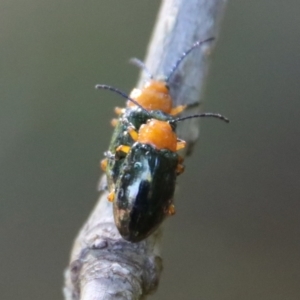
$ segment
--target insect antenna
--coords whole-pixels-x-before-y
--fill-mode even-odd
[[[179,66],[180,64],[186,56],[190,53],[196,48],[200,46],[205,43],[212,41],[216,38],[213,37],[211,37],[205,40],[199,41],[198,41],[192,45],[193,46],[181,55],[181,56],[174,65],[171,70],[169,74],[166,79],[166,83],[169,83],[169,81],[172,76]]]
[[[148,78],[149,79],[153,79],[154,76],[153,75],[146,66],[140,59],[136,58],[132,58],[128,61],[132,64],[143,70],[146,74]]]
[[[120,95],[124,98],[130,101],[146,112],[149,116],[150,115],[148,111],[135,100],[131,98],[124,92],[114,87],[107,85],[102,84],[98,84],[94,87],[97,89],[103,89],[112,91]]]
[[[200,114],[197,114],[189,116],[177,118],[170,121],[168,122],[173,124],[187,119],[203,117],[210,117],[219,119],[227,123],[229,123],[229,119],[222,115],[217,113],[204,113]]]

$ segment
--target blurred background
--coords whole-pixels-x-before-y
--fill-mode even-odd
[[[299,135],[300,83],[300,42],[299,1],[243,1],[231,0],[228,6],[221,33],[212,61],[205,99],[205,111],[219,112],[229,117],[231,124],[207,120],[201,120],[201,137],[192,156],[186,162],[186,172],[179,179],[180,187],[176,198],[177,215],[166,222],[163,248],[164,270],[159,289],[152,299],[259,300],[300,299],[300,229],[299,210],[300,190]],[[73,240],[97,200],[96,184],[100,175],[99,162],[108,146],[112,130],[110,126],[114,105],[122,106],[125,101],[116,95],[94,89],[95,83],[107,83],[129,92],[137,82],[138,70],[126,63],[132,55],[143,59],[159,6],[160,1],[72,1],[2,0],[0,4],[0,177],[0,264],[1,268],[0,281],[1,299],[62,299],[63,271],[67,265]]]

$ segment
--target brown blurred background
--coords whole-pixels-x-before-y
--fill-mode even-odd
[[[230,126],[214,120],[201,120],[201,138],[192,157],[187,160],[186,172],[180,179],[180,188],[177,198],[177,215],[166,222],[163,248],[164,270],[159,290],[151,299],[260,300],[300,300],[300,246],[299,235],[300,165],[299,161],[300,133],[299,119],[300,99],[300,42],[299,1],[231,1],[229,4],[212,63],[205,99],[205,110],[223,113],[231,119]],[[94,205],[98,196],[96,186],[100,173],[98,163],[107,147],[112,130],[109,122],[113,114],[113,107],[125,103],[119,96],[93,89],[96,83],[108,83],[129,92],[136,82],[138,71],[127,63],[128,58],[135,56],[143,59],[160,1],[77,1],[2,0],[0,4],[0,177],[0,241],[0,282],[1,300],[62,299],[63,271],[67,264],[72,241]]]

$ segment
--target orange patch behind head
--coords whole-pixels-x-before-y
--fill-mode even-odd
[[[145,124],[141,126],[139,131],[138,138],[138,142],[151,145],[158,149],[167,149],[174,152],[176,151],[177,143],[177,137],[175,133],[168,122],[151,119]]]

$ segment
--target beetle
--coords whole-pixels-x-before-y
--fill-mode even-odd
[[[177,122],[190,118],[201,117],[215,117],[229,123],[228,119],[219,114],[206,113],[164,121],[153,119],[149,119],[146,124],[142,124],[138,132],[132,127],[128,128],[129,133],[135,142],[131,148],[120,146],[121,150],[127,153],[125,158],[118,178],[116,182],[115,189],[109,195],[110,200],[113,201],[113,210],[115,223],[122,237],[131,242],[138,242],[145,239],[156,230],[166,217],[175,213],[175,209],[173,199],[177,176],[183,172],[183,158],[176,152],[185,147],[185,141],[178,139],[175,131]]]
[[[176,152],[185,147],[185,142],[178,139],[175,131],[177,122],[190,118],[208,116],[215,117],[227,122],[226,118],[218,114],[208,113],[181,118],[174,117],[184,110],[185,106],[174,107],[169,88],[170,79],[184,58],[193,50],[205,42],[214,40],[211,38],[204,41],[198,41],[178,59],[165,80],[154,80],[151,74],[149,80],[142,89],[134,89],[129,96],[116,88],[106,85],[96,85],[96,89],[106,89],[117,93],[128,100],[125,109],[115,108],[119,118],[114,122],[115,128],[108,151],[104,154],[107,158],[100,163],[107,176],[107,185],[109,192],[108,200],[113,202],[113,210],[115,223],[122,237],[131,242],[139,242],[146,238],[157,229],[167,215],[171,215],[175,213],[173,198],[177,176],[184,172],[183,158]],[[143,63],[137,59],[133,62],[150,74]]]

